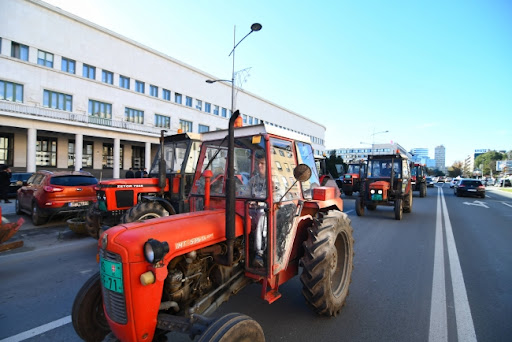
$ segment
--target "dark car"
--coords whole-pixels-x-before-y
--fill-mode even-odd
[[[9,188],[8,192],[8,196],[11,197],[16,197],[17,190],[22,187],[24,182],[28,182],[27,181],[33,173],[12,173],[11,175]]]
[[[85,212],[92,203],[96,202],[96,193],[95,188],[98,182],[96,178],[88,172],[78,171],[59,171],[55,172],[47,171],[38,171],[31,176],[26,183],[18,190],[16,198],[16,213],[20,214],[24,212],[32,215],[32,220],[34,225],[39,225],[44,223],[50,218],[56,215],[66,215],[73,216],[80,212]]]
[[[512,185],[512,183],[510,179],[500,179],[498,183],[497,184],[498,187],[511,187]]]
[[[454,185],[454,192],[457,197],[462,196],[468,195],[477,196],[485,199],[485,188],[481,180],[475,179],[462,179]]]

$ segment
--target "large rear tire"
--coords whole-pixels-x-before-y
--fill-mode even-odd
[[[164,209],[161,205],[156,202],[141,202],[136,205],[125,212],[125,213],[121,218],[121,223],[127,223],[141,221],[149,219],[162,217],[165,216],[169,216],[169,212]]]
[[[219,318],[213,322],[199,338],[198,342],[229,342],[233,341],[240,342],[264,342],[265,340],[263,330],[258,322],[257,322],[248,316],[238,313],[230,313]]]
[[[355,206],[356,214],[359,216],[364,216],[365,209],[364,206],[363,202],[361,197],[357,197],[355,202]]]
[[[394,203],[394,209],[395,219],[398,220],[402,220],[403,214],[403,208],[402,199],[396,199]]]
[[[103,341],[104,337],[110,332],[110,328],[104,314],[102,296],[101,292],[100,273],[96,272],[91,278],[90,277],[78,292],[72,307],[72,324],[77,334],[84,340],[88,342]]]
[[[87,212],[85,221],[87,232],[88,230],[89,235],[96,239],[100,238],[99,237],[99,232],[101,225],[101,213],[99,209],[99,205],[97,202],[90,206]]]
[[[426,197],[427,193],[427,187],[425,183],[422,183],[420,186],[420,196],[421,198]]]
[[[349,288],[353,267],[354,247],[353,230],[348,216],[344,213],[337,211],[330,211],[326,213],[319,213],[309,231],[308,238],[303,244],[305,252],[301,260],[303,271],[300,278],[303,285],[302,292],[308,305],[319,315],[336,316],[345,304],[346,299],[349,293]]]
[[[413,194],[412,189],[411,189],[408,196],[407,197],[407,201],[406,199],[405,204],[403,210],[404,213],[409,213],[412,211],[413,199]]]

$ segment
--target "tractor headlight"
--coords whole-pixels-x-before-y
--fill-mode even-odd
[[[169,246],[167,242],[161,242],[157,240],[153,239],[149,239],[144,245],[144,255],[146,259],[149,263],[156,263],[160,262],[169,251]]]
[[[373,189],[369,191],[371,192],[369,193],[374,194],[375,192],[375,190]]]
[[[382,190],[378,190],[378,194],[382,194],[384,192]]]

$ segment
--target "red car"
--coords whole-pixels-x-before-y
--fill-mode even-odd
[[[42,170],[35,173],[29,178],[17,192],[16,201],[16,214],[26,213],[32,215],[32,220],[34,225],[40,225],[45,223],[51,218],[56,215],[75,215],[80,212],[85,212],[92,203],[96,201],[96,193],[95,188],[98,182],[96,178],[88,172],[78,171],[59,171],[55,172]]]

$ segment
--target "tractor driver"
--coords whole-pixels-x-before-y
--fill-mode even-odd
[[[254,234],[254,246],[255,256],[253,260],[253,266],[259,268],[264,267],[263,255],[266,248],[267,224],[267,219],[265,211],[266,206],[264,202],[254,202],[251,206],[249,212],[251,219],[251,227]],[[266,173],[266,166],[265,157],[263,153],[259,154],[256,154],[255,163],[255,168],[256,172],[250,180],[249,180],[250,194],[252,198],[259,198],[263,199],[267,196]]]
[[[386,163],[386,167],[382,170],[382,176],[386,177],[390,177],[391,175],[391,165],[388,161],[388,163]]]

